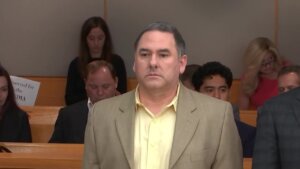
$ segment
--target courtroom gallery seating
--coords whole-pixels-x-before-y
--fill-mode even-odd
[[[59,109],[62,107],[58,106],[21,106],[21,107],[24,111],[28,113],[29,117],[29,121],[31,129],[32,139],[33,142],[38,143],[47,143],[49,140],[53,132],[55,123],[58,115]]]
[[[3,144],[14,153],[0,153],[0,168],[12,168],[53,169],[81,168],[83,148],[83,144],[47,144],[50,138],[54,129],[55,122],[57,118],[60,108],[64,106],[64,94],[66,78],[64,77],[29,77],[29,79],[42,82],[36,103],[36,106],[21,106],[22,109],[28,113],[31,128],[33,143],[5,143]],[[242,121],[251,125],[256,126],[256,119],[257,113],[253,110],[242,110],[240,113],[241,122]],[[239,90],[239,80],[235,80],[232,85],[231,98],[232,103],[236,103]],[[128,90],[131,90],[135,88],[137,83],[135,78],[128,78]],[[244,158],[244,169],[252,169],[252,158]]]
[[[0,168],[11,169],[18,169],[22,168],[31,169],[80,169],[82,165],[83,149],[83,144],[58,144],[50,143],[52,144],[44,143],[1,143],[13,153],[0,153]],[[244,169],[252,169],[252,158],[244,158],[243,163]]]
[[[65,106],[64,97],[66,82],[66,77],[60,77],[40,76],[24,76],[24,78],[28,78],[28,79],[40,82],[40,88],[35,105],[42,106]],[[240,84],[240,80],[236,79],[235,79],[232,84],[231,90],[230,93],[230,102],[235,104],[237,101],[239,93]],[[129,77],[127,80],[127,89],[128,91],[132,90],[136,87],[137,83],[135,77]]]
[[[3,143],[1,144],[11,151],[11,153],[0,153],[0,168],[11,169],[21,169],[19,168],[28,169],[80,169],[82,165],[83,148],[83,144],[59,144],[37,143]]]
[[[29,119],[33,138],[33,142],[40,143],[44,143],[48,141],[52,134],[59,109],[64,106],[64,93],[66,82],[66,77],[58,77],[28,76],[24,77],[26,78],[37,81],[41,83],[39,92],[37,97],[36,106],[31,107],[29,106],[22,106],[22,109],[29,114]],[[251,125],[256,126],[256,111],[241,111],[241,120]],[[238,97],[240,84],[240,80],[234,80],[231,89],[230,100],[232,103],[236,103]],[[137,83],[136,79],[133,77],[129,77],[127,81],[128,83],[128,91],[132,90],[136,87]]]

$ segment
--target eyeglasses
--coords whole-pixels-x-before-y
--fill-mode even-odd
[[[275,59],[273,56],[271,57],[267,60],[265,60],[261,63],[261,67],[263,68],[273,65],[275,61]]]

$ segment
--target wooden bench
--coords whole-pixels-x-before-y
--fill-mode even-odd
[[[40,82],[40,87],[35,105],[42,106],[64,106],[65,104],[65,99],[64,99],[66,84],[66,77],[60,77],[40,76],[22,76],[25,78],[36,81]],[[136,79],[133,77],[129,77],[127,80],[127,89],[128,91],[132,90],[136,87],[137,83]]]
[[[58,113],[61,107],[57,106],[22,106],[21,109],[28,113],[29,117],[29,121],[31,129],[32,138],[32,142],[37,143],[47,143],[52,135],[54,128],[55,123],[58,115]]]
[[[59,106],[22,106],[21,108],[28,113],[29,117],[30,127],[31,125],[32,141],[35,143],[47,143],[52,135],[57,117],[58,117],[58,113],[61,107]],[[254,110],[241,110],[240,113],[240,117],[241,121],[253,126],[257,126],[256,125],[257,112]]]
[[[243,169],[252,169],[252,158],[244,158],[243,161]]]
[[[40,82],[40,88],[38,93],[37,98],[35,105],[48,106],[61,106],[65,105],[64,97],[65,93],[66,83],[66,77],[60,77],[40,76],[24,76],[24,78],[28,78],[28,79]]]
[[[234,104],[237,104],[238,103],[238,99],[240,91],[240,80],[238,79],[234,79],[232,83],[232,86],[231,87],[229,101]],[[137,86],[137,80],[133,77],[127,79],[127,85],[128,91],[132,90],[133,89]]]
[[[240,80],[238,79],[234,79],[232,83],[232,85],[230,91],[229,101],[234,104],[237,104],[238,102],[238,100],[240,92]]]
[[[44,106],[64,106],[65,104],[64,97],[65,93],[66,81],[66,77],[60,77],[40,76],[24,76],[24,78],[27,78],[41,83],[40,88],[35,105]],[[238,100],[240,89],[240,80],[238,79],[234,79],[232,85],[230,92],[230,102],[235,104],[239,101]],[[127,80],[127,89],[128,91],[132,90],[136,87],[137,83],[137,81],[135,77],[128,77]]]
[[[11,169],[21,169],[19,168],[28,169],[77,169],[81,168],[82,164],[84,144],[59,144],[37,143],[4,143],[5,148],[6,147],[13,152],[11,153],[0,153],[0,168]],[[243,169],[252,169],[252,158],[243,158]]]
[[[229,101],[234,104],[237,104],[238,103],[238,99],[240,91],[240,80],[238,79],[234,79],[232,83],[231,89],[230,92],[230,98],[229,96],[230,100]],[[128,91],[132,90],[136,88],[138,82],[137,82],[136,78],[132,77],[131,77],[127,79],[127,89]]]
[[[21,169],[19,168],[28,169],[80,169],[82,166],[83,148],[83,144],[59,144],[37,143],[3,143],[5,147],[12,151],[12,153],[0,153],[0,168],[13,169]]]
[[[138,82],[137,81],[135,77],[131,77],[127,78],[127,91],[130,91],[136,88]]]
[[[257,115],[257,111],[255,110],[240,110],[240,120],[250,125],[255,126],[256,126]]]

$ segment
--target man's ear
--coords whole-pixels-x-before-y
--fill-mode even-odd
[[[181,55],[183,56],[179,57],[180,69],[180,74],[182,74],[185,70],[185,68],[187,64],[187,55]]]

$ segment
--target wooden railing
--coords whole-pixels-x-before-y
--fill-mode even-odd
[[[40,82],[40,87],[35,105],[44,106],[64,106],[65,104],[64,98],[66,85],[66,77],[58,77],[38,76],[24,76],[24,78],[28,78],[28,79]],[[137,84],[136,78],[130,77],[127,80],[127,90],[129,91],[135,88]]]
[[[13,153],[0,153],[0,168],[11,169],[44,169],[77,169],[81,168],[82,164],[83,148],[83,144],[59,144],[37,143],[4,143],[2,144]]]
[[[4,146],[9,149],[13,153],[0,153],[0,168],[3,169],[35,169],[78,169],[82,167],[83,152],[84,144],[61,144],[39,143],[3,143]],[[252,158],[243,158],[243,169],[252,169]]]
[[[59,106],[22,106],[21,108],[28,113],[29,117],[29,120],[32,134],[32,138],[34,143],[47,143],[49,140],[53,132],[55,123],[58,116],[58,113],[61,107]],[[240,117],[241,121],[253,126],[257,126],[256,125],[257,112],[254,110],[241,110],[240,113]]]

